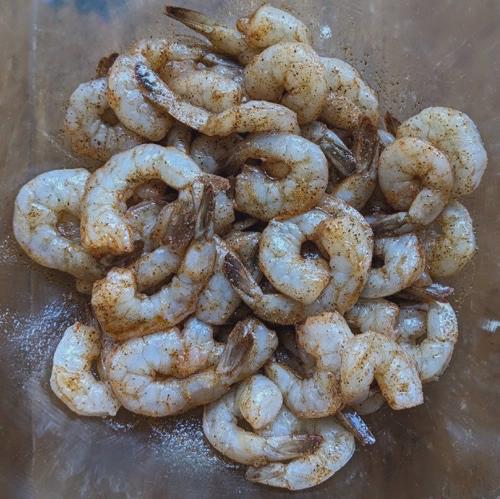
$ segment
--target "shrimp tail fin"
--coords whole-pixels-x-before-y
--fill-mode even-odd
[[[211,184],[205,184],[203,188],[198,210],[196,215],[195,228],[195,239],[200,239],[206,237],[212,237],[214,232],[214,191]]]
[[[271,452],[276,455],[277,459],[291,459],[309,454],[315,451],[320,446],[323,441],[323,437],[321,435],[309,434],[299,434],[290,436],[270,437],[268,440],[268,445]]]
[[[258,290],[260,289],[258,285],[239,258],[233,253],[229,251],[224,258],[223,271],[225,275],[235,289],[241,294],[247,297],[250,301],[256,299],[259,294]]]
[[[116,51],[110,54],[110,55],[102,57],[98,62],[96,69],[96,78],[106,77],[113,64],[119,55]]]
[[[245,360],[254,345],[255,341],[248,321],[241,321],[234,327],[229,336],[220,361],[217,367],[217,372],[231,379],[237,378],[242,369],[245,364]]]
[[[352,433],[355,437],[363,446],[368,445],[373,445],[376,441],[374,436],[364,421],[358,413],[351,409],[346,408],[338,413],[336,416],[338,420],[346,429]]]
[[[195,232],[195,217],[196,215],[193,203],[189,200],[179,200],[175,203],[171,214],[165,226],[164,232],[161,238],[163,243],[173,247],[184,248],[190,243],[194,236]]]
[[[357,168],[356,161],[351,151],[344,145],[343,145],[338,141],[330,140],[326,137],[321,139],[318,144],[327,158],[342,176],[346,177],[354,173]]]
[[[378,131],[369,118],[365,116],[360,121],[358,128],[355,130],[354,135],[353,154],[357,164],[357,172],[363,172],[369,170],[374,163],[378,153],[379,145],[379,140]]]
[[[144,96],[156,107],[163,111],[168,112],[175,98],[172,92],[168,87],[161,79],[156,72],[151,69],[148,65],[140,61],[136,63],[134,70],[136,80]]]
[[[410,220],[409,214],[406,212],[400,212],[392,214],[376,214],[367,216],[366,218],[372,229],[375,234],[381,236],[391,236],[402,235],[413,231],[417,228]]]
[[[440,283],[433,283],[426,287],[412,286],[407,288],[396,295],[398,298],[410,300],[415,300],[425,302],[431,302],[435,301],[442,302],[447,302],[450,295],[454,293],[454,288]]]
[[[166,6],[164,14],[170,18],[180,22],[195,31],[204,35],[210,35],[214,30],[214,26],[220,26],[216,21],[202,13],[197,11],[181,7],[173,6]]]
[[[276,479],[282,478],[286,473],[286,469],[284,464],[280,463],[270,463],[262,467],[254,467],[250,466],[247,470],[245,474],[245,478],[250,481],[267,484],[272,481]]]
[[[387,110],[384,116],[384,123],[387,131],[393,135],[394,136],[396,136],[397,132],[397,130],[401,124],[401,122],[396,118],[388,111]]]

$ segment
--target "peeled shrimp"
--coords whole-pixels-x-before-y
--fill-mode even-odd
[[[134,248],[134,232],[124,218],[125,202],[137,186],[148,180],[159,179],[175,189],[183,189],[203,173],[187,155],[172,147],[166,148],[153,144],[144,144],[114,156],[102,167],[94,172],[88,182],[82,204],[82,245],[92,253],[98,255],[111,254],[118,255],[131,252]]]
[[[355,129],[363,116],[367,116],[373,125],[377,125],[379,117],[379,108],[378,99],[375,93],[363,80],[359,72],[352,66],[346,62],[339,59],[320,57],[325,70],[328,92],[321,114],[320,119],[330,126],[350,130]]]
[[[212,402],[220,397],[230,389],[231,384],[238,382],[259,370],[273,352],[277,345],[276,334],[254,319],[239,323],[230,334],[222,352],[222,345],[212,342],[212,328],[193,318],[187,323],[183,335],[176,329],[130,340],[116,345],[106,358],[105,366],[112,388],[127,409],[137,413],[157,417],[162,417],[182,413],[194,407]]]
[[[226,137],[211,137],[204,135],[200,135],[193,140],[191,147],[191,157],[204,172],[215,174],[219,172],[238,145],[242,139],[239,135],[234,134]]]
[[[237,210],[266,221],[278,216],[289,216],[306,211],[317,204],[325,192],[328,179],[327,161],[320,148],[313,143],[297,135],[277,133],[254,135],[237,146],[236,151],[228,160],[227,164],[230,169],[236,169],[243,165],[243,169],[236,177],[234,190]],[[250,159],[259,159],[264,163],[259,167],[244,164]]]
[[[345,313],[345,318],[350,326],[359,332],[363,333],[371,331],[386,335],[391,338],[395,338],[399,315],[400,311],[397,305],[385,299],[359,299],[356,303],[350,310]]]
[[[423,382],[427,382],[436,380],[441,376],[448,366],[452,356],[455,344],[458,338],[458,322],[454,311],[450,304],[445,303],[433,302],[429,307],[427,314],[426,328],[427,332],[426,337],[418,343],[411,340],[399,341],[400,345],[408,355],[415,359],[420,378]]]
[[[192,142],[192,130],[184,124],[177,122],[170,129],[167,135],[161,143],[161,145],[170,146],[174,147],[186,154],[190,155],[191,148]]]
[[[476,189],[487,166],[487,155],[479,132],[475,124],[465,113],[447,107],[431,107],[425,109],[413,117],[404,122],[397,130],[397,137],[416,137],[427,141],[443,152],[448,158],[454,171],[453,197],[459,196],[471,193]]]
[[[325,70],[319,57],[308,44],[288,42],[273,45],[263,51],[245,67],[245,86],[248,96],[253,99],[260,99],[272,102],[279,102],[296,112],[299,125],[312,121],[318,117],[323,107],[327,93],[327,85],[325,77]]]
[[[365,400],[369,393],[371,382],[375,379],[384,397],[392,409],[397,410],[409,408],[423,403],[422,387],[418,372],[414,362],[395,341],[382,334],[371,332],[367,332],[356,336],[345,343],[341,356],[341,387],[343,398],[347,404],[359,403]]]
[[[296,327],[296,339],[299,349],[304,351],[315,360],[315,367],[311,376],[301,379],[288,367],[272,360],[265,367],[266,375],[280,388],[287,406],[293,413],[300,417],[311,418],[316,418],[335,414],[342,406],[342,397],[339,390],[340,358],[342,347],[346,340],[353,336],[347,324],[341,315],[336,312],[327,312],[320,315],[308,317],[304,324]]]
[[[452,201],[444,209],[436,221],[441,230],[441,233],[431,230],[427,232],[424,238],[424,242],[426,251],[426,263],[430,273],[433,278],[443,277],[452,275],[464,267],[471,259],[474,255],[477,248],[473,222],[467,210],[462,204],[457,201]]]
[[[426,334],[427,306],[425,305],[420,305],[416,306],[413,305],[409,306],[401,306],[397,327],[397,337],[399,343],[405,342],[406,343],[410,343],[416,341]]]
[[[389,204],[396,210],[409,210],[405,223],[414,223],[418,225],[428,225],[440,214],[450,197],[454,182],[452,168],[446,156],[428,142],[413,137],[404,137],[398,139],[383,150],[380,156],[378,176],[381,190]]]
[[[103,114],[109,107],[107,96],[107,78],[100,78],[79,85],[70,98],[65,118],[65,131],[69,138],[73,151],[84,156],[101,161],[106,161],[115,154],[132,148],[142,143],[143,139],[138,135],[124,127],[121,123],[111,124],[102,119]]]
[[[352,434],[335,422],[334,418],[327,418],[308,420],[299,420],[284,409],[271,426],[261,432],[267,438],[279,438],[283,432],[294,433],[301,431],[307,434],[316,435],[320,442],[318,447],[306,456],[296,458],[287,463],[271,463],[261,467],[249,467],[245,475],[248,480],[266,485],[293,490],[301,490],[318,485],[328,479],[349,461],[355,451],[355,442]]]
[[[117,412],[120,405],[106,382],[97,380],[92,372],[93,364],[100,355],[100,340],[98,332],[93,328],[77,322],[66,329],[58,345],[54,354],[52,371],[50,379],[50,386],[57,397],[75,413],[85,416],[114,416]]]
[[[17,195],[14,208],[13,229],[16,239],[25,252],[35,261],[43,266],[69,273],[81,280],[91,282],[101,277],[104,271],[99,262],[87,252],[80,242],[79,230],[67,237],[58,228],[60,217],[69,216],[79,221],[81,213],[82,203],[85,186],[90,175],[86,169],[69,169],[67,170],[55,170],[40,174],[22,187]]]
[[[407,234],[397,237],[387,237],[375,239],[374,250],[374,255],[383,258],[384,262],[383,266],[379,268],[372,268],[369,270],[367,283],[361,294],[362,298],[380,298],[394,294],[410,286],[418,277],[423,272],[425,265],[425,257],[423,248],[418,239],[414,234]]]

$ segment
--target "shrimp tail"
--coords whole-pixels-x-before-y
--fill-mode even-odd
[[[354,436],[363,446],[368,445],[372,445],[377,441],[365,422],[358,413],[351,409],[347,408],[335,414],[338,420],[347,430],[351,432]]]
[[[214,210],[214,191],[211,184],[204,185],[199,207],[196,217],[195,226],[195,239],[200,239],[213,236],[214,228],[214,222],[213,218]]]
[[[136,79],[145,97],[161,110],[167,111],[169,104],[173,99],[173,94],[167,86],[152,69],[148,67],[148,65],[142,62],[137,62],[134,70]]]
[[[107,77],[110,69],[115,61],[119,55],[116,51],[110,54],[110,55],[102,57],[98,62],[96,69],[96,78]]]
[[[329,140],[329,138],[322,138],[318,144],[327,158],[339,173],[345,177],[346,177],[354,173],[357,168],[356,161],[351,151],[344,145],[339,143],[339,141]]]
[[[397,132],[397,130],[401,124],[401,122],[396,118],[388,111],[387,110],[384,116],[384,123],[387,131],[393,135],[394,136],[396,136]]]
[[[241,294],[247,296],[250,300],[254,300],[258,298],[258,285],[244,265],[238,257],[230,252],[228,252],[224,258],[223,271],[225,275],[235,289]]]
[[[449,296],[453,294],[455,288],[439,283],[433,283],[428,286],[422,287],[414,285],[407,288],[396,295],[397,298],[408,300],[413,300],[425,302],[432,302],[437,301],[447,303]]]
[[[214,27],[220,26],[215,20],[197,11],[181,7],[171,6],[166,6],[164,14],[170,18],[180,22],[195,31],[204,35],[209,35],[214,31]]]
[[[246,358],[254,345],[254,338],[248,325],[248,322],[239,322],[231,332],[229,336],[220,361],[217,367],[217,372],[231,378],[237,377],[243,366]]]
[[[193,203],[189,200],[179,200],[174,206],[172,213],[168,220],[168,224],[166,224],[165,230],[161,238],[163,243],[172,247],[186,248],[195,235],[195,212]]]
[[[283,460],[287,459],[291,459],[312,453],[320,446],[323,441],[323,436],[312,434],[300,434],[296,435],[275,437],[268,438],[268,442],[269,450],[279,458]]]
[[[368,117],[364,116],[360,121],[358,128],[355,130],[354,134],[353,153],[357,163],[357,171],[362,172],[367,171],[373,163],[377,163],[375,160],[378,154],[379,146],[379,138],[377,129]]]
[[[402,235],[413,231],[417,228],[415,224],[411,222],[408,212],[399,212],[392,214],[376,214],[367,216],[366,218],[374,233],[379,236],[391,236]]]

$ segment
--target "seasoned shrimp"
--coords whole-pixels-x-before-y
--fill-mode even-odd
[[[273,45],[263,51],[245,67],[245,86],[248,96],[252,99],[260,99],[272,102],[279,102],[296,112],[299,124],[307,123],[316,119],[319,115],[323,107],[327,93],[327,85],[325,77],[325,69],[319,57],[310,46],[302,43],[286,42]]]
[[[362,333],[371,331],[386,335],[391,338],[395,338],[399,315],[400,311],[397,305],[385,299],[360,299],[350,310],[346,312],[345,317],[350,327]]]
[[[384,263],[382,267],[378,268],[372,268],[369,270],[367,283],[361,294],[362,298],[380,298],[394,294],[410,286],[419,276],[423,272],[425,265],[425,257],[424,250],[417,237],[413,234],[408,234],[398,237],[392,237],[376,238],[374,246],[374,255],[383,259]]]
[[[355,129],[363,116],[368,117],[372,124],[376,126],[379,119],[379,106],[378,99],[375,93],[363,80],[360,74],[353,66],[342,60],[333,58],[321,57],[321,62],[325,69],[328,92],[321,114],[320,119],[330,126],[350,130]]]
[[[421,381],[426,382],[437,380],[443,373],[449,365],[453,352],[455,344],[458,339],[458,322],[454,311],[450,304],[435,302],[428,307],[426,326],[427,333],[425,338],[417,344],[414,340],[400,340],[399,343],[406,353],[411,356],[415,360]]]
[[[227,161],[227,169],[237,170],[244,165],[242,171],[236,176],[234,189],[235,195],[236,209],[255,217],[266,221],[279,216],[291,216],[309,210],[317,204],[325,192],[328,180],[327,160],[319,147],[313,143],[297,135],[278,133],[254,135],[238,145],[235,152]],[[258,167],[245,164],[249,159],[260,159],[263,163]]]
[[[279,438],[283,431],[304,431],[311,435],[318,435],[321,440],[319,446],[306,456],[294,458],[289,463],[271,463],[261,467],[249,467],[246,472],[245,477],[251,481],[271,486],[294,490],[303,490],[320,484],[328,479],[349,461],[355,451],[355,441],[351,433],[335,422],[334,417],[309,420],[297,420],[283,408],[282,413],[273,424],[262,432],[266,438]]]
[[[159,179],[175,189],[184,189],[203,173],[187,155],[172,147],[166,148],[153,144],[145,144],[114,156],[102,167],[94,172],[88,182],[82,204],[82,245],[92,253],[99,256],[106,254],[118,255],[131,252],[134,248],[134,233],[124,217],[125,203],[136,187],[148,180]]]
[[[65,118],[65,130],[74,152],[98,161],[106,161],[115,154],[132,148],[142,143],[143,139],[138,135],[124,127],[119,121],[115,125],[105,121],[102,116],[109,108],[107,96],[107,78],[100,78],[79,85],[70,98]]]
[[[236,387],[219,400],[205,407],[203,418],[203,431],[210,444],[225,456],[239,463],[259,466],[269,462],[287,460],[307,454],[315,450],[322,439],[312,434],[294,434],[265,437],[246,430],[238,426],[238,419],[241,415],[237,397],[238,393]]]
[[[74,234],[68,234],[67,238],[58,227],[61,217],[69,216],[79,220],[81,215],[82,201],[85,187],[90,175],[86,169],[69,169],[67,170],[55,170],[40,174],[22,187],[17,195],[14,208],[13,229],[16,239],[25,252],[40,265],[72,274],[78,279],[91,282],[103,276],[104,270],[96,259],[81,246],[79,230]]]
[[[169,146],[174,147],[186,154],[190,155],[191,148],[192,142],[192,130],[184,124],[177,122],[170,129],[168,133],[161,143],[161,145]]]
[[[479,132],[475,124],[465,113],[447,107],[431,107],[425,109],[413,117],[404,122],[397,130],[397,137],[415,137],[427,141],[447,155],[454,172],[453,197],[469,194],[476,189],[487,166],[487,155]]]
[[[452,167],[446,156],[428,142],[413,137],[402,137],[384,149],[380,156],[378,175],[380,187],[387,201],[396,210],[409,211],[404,223],[413,223],[419,225],[428,225],[440,214],[450,197],[454,183]]]
[[[105,331],[118,339],[144,335],[163,328],[174,326],[195,311],[197,298],[212,273],[215,260],[215,245],[213,239],[213,195],[210,188],[206,188],[199,210],[196,222],[194,239],[189,246],[177,272],[169,284],[165,285],[155,294],[149,296],[138,293],[136,278],[132,270],[115,268],[110,271],[105,278],[95,283],[92,295],[92,305],[96,316]]]
[[[426,252],[426,263],[430,273],[433,278],[443,277],[452,275],[460,270],[471,260],[475,253],[477,248],[473,222],[467,210],[462,204],[457,201],[452,201],[445,208],[436,221],[441,230],[441,234],[431,229],[425,234],[424,241]]]
[[[237,134],[233,134],[226,137],[212,137],[204,135],[200,135],[196,137],[191,146],[191,157],[204,172],[215,174],[219,172],[243,138]]]
[[[141,252],[147,253],[153,250],[156,245],[153,239],[153,234],[159,214],[164,205],[154,201],[143,201],[128,208],[125,214],[125,218],[132,228],[136,236],[138,241],[142,243]]]
[[[277,385],[264,375],[256,374],[238,384],[236,395],[236,400],[241,416],[251,425],[254,430],[258,430],[271,423],[278,414],[282,406],[283,400],[283,396]]]
[[[277,345],[276,334],[254,319],[239,323],[230,334],[222,352],[222,345],[212,342],[212,328],[195,319],[187,322],[183,335],[176,329],[147,336],[143,338],[134,338],[115,346],[105,360],[105,366],[112,388],[125,407],[133,412],[150,416],[161,417],[182,413],[190,409],[216,400],[229,390],[231,385],[253,374],[260,369],[273,352]]]
[[[427,306],[420,304],[421,305],[401,306],[397,327],[397,336],[399,344],[403,342],[408,343],[414,342],[426,334]]]
[[[353,336],[347,324],[341,315],[336,312],[327,312],[320,315],[308,317],[304,324],[296,328],[296,339],[299,349],[303,350],[315,360],[315,368],[311,376],[302,379],[292,370],[286,366],[272,360],[265,367],[266,374],[282,391],[286,406],[297,416],[307,418],[316,418],[335,414],[342,406],[342,397],[338,388],[340,369],[340,355],[342,347],[346,340]]]
[[[143,62],[138,62],[135,67],[135,73],[136,79],[145,97],[158,108],[171,115],[184,124],[209,136],[227,136],[235,133],[280,132],[298,133],[299,129],[296,113],[284,106],[270,102],[252,100],[230,108],[220,113],[212,113],[181,98],[173,92],[163,80]]]
[[[84,416],[114,416],[117,412],[120,405],[106,382],[97,380],[92,372],[92,366],[101,353],[99,333],[93,328],[77,322],[66,329],[58,345],[54,354],[52,371],[50,379],[51,388],[58,398],[74,412]]]
[[[341,354],[341,387],[343,398],[347,404],[363,402],[368,396],[371,383],[375,379],[384,397],[392,409],[397,410],[409,408],[423,403],[422,385],[414,362],[395,341],[382,334],[371,332],[367,332],[356,336],[346,342]]]
[[[241,303],[241,298],[233,288],[223,272],[224,258],[227,253],[234,251],[251,270],[252,276],[256,278],[259,276],[259,271],[257,266],[254,262],[257,251],[260,238],[260,233],[256,232],[233,232],[228,235],[224,241],[215,236],[217,254],[214,272],[212,276],[198,298],[196,313],[197,317],[207,323],[221,325],[226,323]]]

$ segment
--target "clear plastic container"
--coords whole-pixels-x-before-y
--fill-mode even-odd
[[[204,441],[198,411],[177,419],[155,420],[135,417],[123,410],[113,421],[75,417],[51,394],[48,383],[51,357],[64,327],[85,314],[85,299],[73,291],[73,280],[30,263],[17,247],[11,232],[12,202],[21,185],[40,172],[56,168],[94,165],[72,155],[61,132],[65,102],[78,83],[92,79],[98,58],[123,49],[140,37],[186,30],[163,15],[163,0],[60,0],[2,1],[0,14],[0,49],[3,55],[0,76],[0,155],[2,159],[0,275],[1,323],[0,374],[2,392],[0,400],[0,496],[7,498],[159,498],[283,497],[289,493],[245,482],[242,468],[222,459]],[[472,264],[452,283],[457,290],[454,300],[459,312],[461,336],[450,368],[438,383],[425,385],[426,405],[398,413],[385,409],[367,419],[378,440],[372,448],[358,448],[352,460],[327,483],[295,497],[391,498],[456,497],[495,497],[500,495],[499,459],[500,329],[500,209],[499,142],[500,74],[500,3],[496,0],[335,0],[301,0],[273,3],[290,9],[310,25],[320,54],[340,56],[355,64],[379,92],[383,106],[401,119],[428,105],[447,105],[467,112],[479,126],[489,152],[490,164],[479,189],[464,201],[476,221],[480,251]],[[258,1],[195,0],[182,3],[229,22],[259,6]]]

